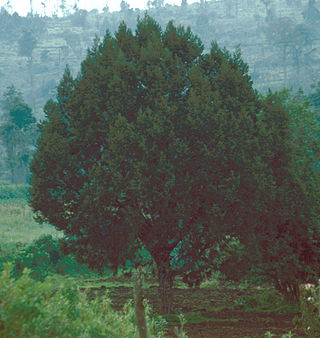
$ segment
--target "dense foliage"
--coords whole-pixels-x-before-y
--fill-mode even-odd
[[[132,304],[128,303],[124,306],[122,312],[117,312],[111,308],[110,301],[107,296],[99,299],[89,300],[85,293],[79,291],[75,282],[71,280],[48,277],[42,282],[36,282],[30,277],[28,269],[24,270],[23,275],[17,280],[11,277],[12,266],[8,264],[0,276],[0,337],[7,337],[122,337],[138,337],[135,315]],[[164,331],[166,323],[161,317],[151,318],[149,306],[147,309],[147,323],[150,337],[164,337]]]
[[[313,278],[317,272],[314,268],[319,260],[319,219],[319,176],[315,165],[318,160],[314,139],[299,124],[292,133],[292,124],[300,119],[278,96],[271,94],[261,99],[253,89],[247,66],[242,60],[238,49],[233,55],[212,43],[209,53],[204,53],[201,41],[188,29],[169,23],[164,31],[152,18],[146,16],[138,22],[135,34],[122,23],[113,38],[108,32],[101,43],[97,40],[82,64],[81,72],[75,80],[67,68],[59,87],[56,101],[50,100],[45,107],[46,119],[42,124],[38,150],[31,165],[32,175],[31,204],[40,221],[47,221],[65,233],[67,246],[82,261],[101,269],[105,266],[116,268],[142,246],[148,250],[157,266],[163,312],[168,312],[174,269],[171,263],[173,249],[180,247],[186,256],[197,262],[213,244],[223,241],[227,234],[245,243],[257,259],[254,264],[262,264],[264,271],[280,269],[281,273],[271,276],[284,292],[296,290],[297,280]],[[299,264],[298,275],[292,274],[293,264]]]

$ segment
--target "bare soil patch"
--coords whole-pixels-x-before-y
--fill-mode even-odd
[[[237,288],[223,285],[216,289],[205,289],[201,288],[193,289],[187,289],[176,287],[173,288],[171,297],[173,301],[171,314],[166,317],[168,323],[168,337],[175,337],[174,332],[174,327],[179,325],[177,314],[184,313],[187,323],[184,328],[189,338],[208,338],[212,337],[217,338],[233,338],[250,338],[263,337],[268,330],[278,337],[290,331],[294,334],[294,337],[307,337],[300,328],[294,327],[293,320],[295,316],[299,316],[299,313],[283,313],[251,311],[246,310],[239,304],[243,297],[250,297],[264,290],[251,287],[243,288]],[[123,306],[129,299],[133,299],[133,288],[126,286],[112,286],[109,288],[107,283],[105,287],[91,288],[89,294],[99,294],[103,293],[107,290],[112,301],[112,305],[116,310],[121,310]],[[159,305],[156,285],[151,285],[144,290],[145,296],[151,305],[154,312],[159,314]],[[107,280],[109,283],[124,282],[128,283],[128,279],[125,280],[112,278]]]

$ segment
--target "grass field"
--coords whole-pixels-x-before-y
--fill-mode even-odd
[[[10,249],[14,247],[19,243],[29,244],[34,240],[43,235],[51,235],[55,237],[62,236],[55,228],[48,224],[38,224],[33,218],[33,213],[26,199],[16,198],[4,199],[0,200],[0,247],[4,249]]]

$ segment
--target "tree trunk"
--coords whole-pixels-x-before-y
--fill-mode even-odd
[[[286,46],[283,51],[283,63],[284,79],[284,87],[287,87],[287,51]]]
[[[15,182],[15,176],[14,172],[15,172],[14,168],[11,167],[10,170],[10,176],[11,184],[14,184]]]
[[[139,266],[136,273],[135,272],[134,281],[134,293],[135,307],[135,311],[138,329],[140,338],[147,338],[148,336],[146,319],[145,314],[145,310],[143,302],[143,273],[142,268],[143,267]]]
[[[163,260],[155,259],[158,271],[158,277],[159,287],[158,291],[160,300],[160,310],[161,314],[166,314],[170,313],[172,300],[171,294],[173,283],[173,279],[172,274],[170,270],[170,262],[169,257],[165,260]]]

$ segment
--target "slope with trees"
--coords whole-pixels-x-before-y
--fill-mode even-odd
[[[303,0],[299,2],[291,1],[236,1],[225,0],[221,1],[203,1],[190,4],[181,1],[182,6],[171,5],[161,1],[149,1],[148,14],[156,17],[163,29],[171,19],[175,24],[190,25],[192,29],[203,41],[206,51],[210,50],[210,43],[214,39],[230,50],[234,50],[237,45],[241,45],[244,57],[250,66],[250,73],[255,81],[255,87],[266,94],[269,87],[276,91],[284,85],[297,89],[301,87],[308,91],[311,83],[317,82],[319,77],[319,28],[317,15],[307,14],[319,12],[319,4],[313,1]],[[52,17],[44,16],[34,12],[32,16],[21,17],[16,13],[12,13],[12,9],[3,7],[0,12],[0,20],[3,24],[0,29],[0,89],[2,93],[10,82],[27,94],[27,102],[33,109],[36,116],[41,115],[43,105],[53,94],[53,90],[62,74],[67,63],[74,74],[78,72],[80,64],[95,35],[104,36],[106,29],[114,33],[123,19],[130,29],[134,29],[137,17],[145,15],[143,10],[131,8],[127,2],[123,1],[122,11],[110,13],[106,5],[103,13],[93,10],[89,12],[79,8],[76,1],[73,9],[60,2],[63,7],[56,7],[57,11]],[[19,40],[25,31],[31,31],[39,43],[34,50],[32,67],[26,66],[25,61],[19,53]],[[289,18],[293,23],[294,32],[288,36],[276,36],[270,41],[268,31],[284,18]],[[34,78],[32,95],[30,87],[30,74]],[[282,48],[283,44],[288,44],[285,54]],[[286,55],[286,62],[281,58]],[[57,14],[64,16],[58,18]]]

